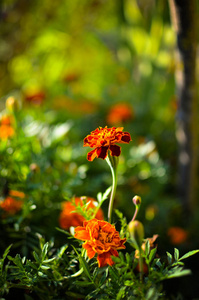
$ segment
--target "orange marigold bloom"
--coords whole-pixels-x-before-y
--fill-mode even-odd
[[[10,137],[14,135],[14,129],[10,126],[5,125],[1,125],[0,128],[0,139],[5,140]]]
[[[118,253],[117,250],[121,249],[125,249],[124,243],[125,243],[127,238],[121,239],[117,230],[116,232],[115,226],[105,221],[94,219],[88,221],[84,221],[83,227],[80,226],[75,229],[75,233],[74,237],[81,240],[85,241],[83,248],[87,250],[87,254],[90,259],[94,257],[97,252],[98,267],[103,267],[107,265],[107,264],[112,266],[114,263],[111,257],[112,256],[118,257]]]
[[[0,120],[0,139],[5,140],[10,137],[14,135],[14,130],[12,126],[13,121],[12,117],[6,114],[2,116]]]
[[[83,201],[83,197],[76,197],[75,200],[75,205],[72,202],[68,201],[67,201],[63,203],[63,208],[59,218],[59,223],[61,228],[65,229],[69,229],[72,225],[74,227],[81,226],[82,226],[85,219],[80,213],[75,212],[76,208],[75,206],[76,204],[77,207],[78,205],[83,206],[84,202]],[[95,208],[95,204],[96,200],[95,199],[90,197],[86,197],[86,200],[88,204],[86,208],[86,212],[87,210]],[[103,220],[104,218],[103,212],[101,208],[97,211],[97,212],[95,216],[96,219]]]
[[[127,121],[132,119],[134,117],[134,113],[131,106],[129,104],[125,103],[118,103],[111,107],[111,108],[107,116],[107,123],[110,124],[120,124]]]
[[[84,139],[84,147],[88,146],[95,149],[87,153],[87,158],[89,161],[93,161],[95,157],[101,158],[104,159],[106,158],[108,154],[108,150],[110,150],[110,154],[113,156],[119,156],[121,152],[121,147],[115,144],[118,143],[128,143],[131,141],[131,137],[129,133],[127,132],[123,132],[123,127],[121,127],[115,128],[117,127],[107,128],[107,126],[104,128],[100,127],[95,130],[91,132],[91,134],[86,136]]]
[[[25,198],[25,194],[22,192],[14,190],[10,190],[9,193],[9,195],[17,198],[21,198],[21,199]]]
[[[19,211],[21,210],[23,203],[23,201],[17,200],[16,200],[13,198],[9,196],[7,197],[1,202],[0,203],[0,207],[9,214],[12,215],[13,215]]]
[[[171,243],[175,245],[178,245],[183,243],[187,240],[188,236],[188,232],[182,228],[177,226],[174,226],[169,228],[167,233],[170,238]]]

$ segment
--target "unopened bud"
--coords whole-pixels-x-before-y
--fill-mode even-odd
[[[19,102],[15,97],[11,96],[7,98],[6,102],[6,106],[7,110],[11,112],[19,110],[20,104],[19,106]]]
[[[134,196],[132,200],[134,204],[134,205],[139,206],[141,203],[141,197],[136,195],[137,196]]]
[[[136,221],[132,221],[128,224],[129,234],[130,232],[130,237],[135,241],[139,248],[141,247],[143,239],[144,239],[144,228],[143,224],[139,221],[135,220]]]
[[[32,165],[31,163],[29,167],[30,169],[33,173],[38,173],[40,170],[39,166],[35,163],[32,163]]]

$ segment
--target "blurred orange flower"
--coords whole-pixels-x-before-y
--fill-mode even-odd
[[[71,114],[74,116],[80,116],[83,114],[91,114],[95,112],[98,108],[98,104],[93,101],[89,99],[75,99],[65,96],[58,96],[60,97],[56,97],[53,102],[53,108],[57,110],[61,110],[66,109],[67,111],[67,113]]]
[[[0,203],[0,207],[6,212],[11,215],[13,215],[22,209],[23,202],[22,198],[23,199],[25,198],[25,194],[22,192],[15,190],[10,190],[7,197],[2,201]]]
[[[42,104],[46,97],[45,93],[43,91],[37,90],[39,91],[28,91],[25,95],[25,101],[33,104],[38,105]]]
[[[19,211],[21,210],[23,203],[23,201],[19,200],[15,200],[15,199],[9,196],[7,197],[1,202],[0,203],[0,207],[6,212],[11,215],[13,215]]]
[[[124,243],[125,243],[127,238],[121,239],[117,230],[116,232],[115,226],[105,221],[101,221],[96,219],[93,219],[88,221],[84,221],[83,227],[80,226],[75,229],[75,233],[74,237],[81,240],[85,241],[83,248],[87,250],[87,254],[90,259],[94,257],[97,252],[98,267],[103,267],[107,265],[107,264],[112,266],[114,263],[111,256],[119,256],[117,250],[121,249],[125,249]]]
[[[22,199],[25,198],[25,194],[22,192],[15,190],[10,190],[9,192],[9,196],[11,196]]]
[[[69,229],[72,225],[74,227],[81,226],[82,226],[85,219],[80,213],[75,212],[76,208],[75,206],[76,204],[77,207],[78,205],[83,206],[84,203],[83,198],[84,197],[76,197],[75,200],[75,205],[72,202],[68,201],[67,201],[63,203],[63,208],[59,218],[59,223],[61,228],[65,229]],[[91,209],[95,208],[95,204],[96,200],[95,199],[90,197],[86,197],[86,201],[88,204],[86,207],[86,209],[87,213],[89,209]],[[98,219],[103,220],[104,218],[103,212],[101,208],[97,211],[95,218]]]
[[[12,126],[13,121],[11,117],[8,115],[4,115],[1,117],[0,124],[0,139],[5,140],[8,138],[13,136],[15,131],[14,132],[14,128]]]
[[[129,104],[125,103],[118,103],[116,104],[110,108],[110,110],[107,116],[107,123],[111,125],[116,124],[120,124],[126,121],[127,121],[131,120],[134,116],[134,113],[132,108]]]
[[[182,228],[177,226],[174,226],[169,228],[167,233],[169,237],[172,244],[177,245],[184,243],[186,241],[188,237],[188,232]]]
[[[0,139],[5,140],[8,138],[13,136],[14,134],[14,130],[11,126],[7,126],[4,125],[0,126]]]
[[[131,137],[129,133],[127,132],[123,132],[123,127],[121,127],[115,128],[117,127],[107,128],[107,126],[104,128],[100,127],[95,130],[91,132],[91,134],[86,136],[84,140],[84,144],[83,147],[87,147],[88,146],[95,149],[91,151],[87,154],[87,158],[89,161],[93,161],[95,157],[101,158],[104,159],[106,158],[108,154],[108,150],[110,150],[110,154],[113,156],[119,156],[121,152],[121,147],[115,144],[118,143],[128,143],[131,141]]]

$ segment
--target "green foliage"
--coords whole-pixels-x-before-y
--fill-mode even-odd
[[[17,255],[13,257],[9,254],[12,244],[6,249],[0,261],[1,265],[0,274],[1,272],[0,290],[1,296],[5,296],[9,291],[9,289],[15,288],[30,291],[30,299],[34,299],[35,295],[39,299],[65,299],[66,296],[75,299],[79,297],[86,300],[93,299],[152,299],[165,299],[165,293],[163,289],[162,282],[165,280],[188,275],[192,272],[184,267],[184,263],[181,261],[199,252],[199,250],[191,251],[180,257],[178,249],[174,248],[174,257],[167,251],[167,261],[163,261],[156,255],[157,248],[150,249],[149,242],[147,240],[145,250],[141,253],[147,267],[147,270],[141,280],[138,269],[139,261],[134,250],[124,253],[120,251],[118,257],[113,257],[114,265],[101,268],[98,268],[95,258],[91,260],[87,258],[85,250],[81,250],[75,246],[70,247],[75,241],[70,239],[70,244],[66,244],[59,249],[55,249],[53,242],[45,242],[43,238],[39,235],[40,248],[33,251],[31,259]],[[123,229],[128,225],[123,221]],[[118,210],[117,215],[123,216]]]

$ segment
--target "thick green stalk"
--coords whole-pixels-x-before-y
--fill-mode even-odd
[[[108,212],[108,222],[111,223],[111,221],[113,206],[114,201],[117,185],[117,167],[119,159],[118,157],[114,156],[112,156],[109,154],[106,159],[107,162],[111,170],[112,176],[112,189],[110,197]]]

